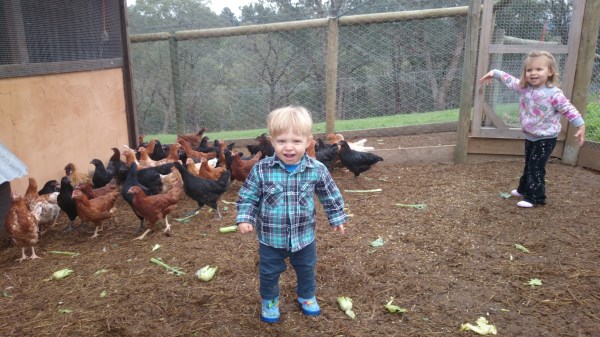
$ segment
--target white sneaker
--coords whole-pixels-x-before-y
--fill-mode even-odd
[[[523,195],[519,193],[517,189],[513,189],[510,193],[512,196],[519,197],[523,197]]]
[[[523,208],[531,208],[535,206],[531,203],[523,200],[517,203],[517,206]]]

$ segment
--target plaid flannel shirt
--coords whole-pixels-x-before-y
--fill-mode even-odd
[[[265,158],[254,165],[252,169],[239,192],[239,197],[236,205],[238,213],[237,218],[237,223],[246,222],[252,224],[255,228],[260,242],[275,248],[290,249],[294,252],[298,251],[310,244],[315,239],[316,221],[316,214],[314,196],[316,194],[324,209],[331,227],[335,227],[345,223],[347,218],[343,210],[344,202],[341,194],[329,172],[323,164],[305,154],[299,165],[294,172],[288,172],[281,161],[275,156]]]

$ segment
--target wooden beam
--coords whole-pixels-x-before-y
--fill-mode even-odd
[[[325,104],[326,112],[326,133],[333,133],[335,129],[337,98],[337,74],[338,64],[339,42],[339,23],[337,19],[333,18],[329,18],[327,36],[326,74],[325,78],[326,86],[326,100]]]
[[[596,47],[598,38],[598,32],[600,28],[600,0],[586,0],[584,14],[582,24],[582,29],[577,59],[577,67],[575,72],[573,89],[571,102],[579,111],[584,117],[586,112],[587,102],[587,98],[591,81]],[[576,165],[580,147],[574,136],[577,130],[569,124],[567,131],[565,147],[563,155],[563,163],[571,165]]]
[[[467,159],[467,153],[469,129],[473,104],[474,83],[478,80],[475,78],[477,58],[477,45],[479,37],[479,29],[481,18],[481,9],[480,0],[471,0],[469,4],[469,11],[467,23],[465,46],[465,53],[463,65],[462,81],[461,86],[459,117],[457,140],[454,157],[455,163],[465,163]]]
[[[440,146],[418,147],[392,149],[376,150],[370,152],[380,156],[381,156],[386,164],[408,165],[423,164],[446,163],[452,163],[454,160],[455,145],[444,145]]]

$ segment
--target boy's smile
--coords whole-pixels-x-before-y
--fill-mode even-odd
[[[295,134],[290,128],[289,130],[278,135],[272,138],[272,144],[275,150],[275,154],[284,164],[289,165],[299,164],[305,152],[308,145],[308,137]]]

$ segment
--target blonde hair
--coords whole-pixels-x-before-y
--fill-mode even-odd
[[[547,64],[548,68],[552,75],[549,75],[546,85],[548,87],[559,87],[559,73],[554,56],[550,53],[546,51],[533,51],[528,53],[524,60],[520,79],[519,83],[520,87],[525,88],[528,84],[526,78],[526,70],[529,63],[534,59],[540,57],[547,57]]]
[[[275,137],[290,130],[295,134],[308,137],[312,136],[312,126],[313,122],[310,114],[307,109],[301,106],[289,106],[285,107],[279,108],[270,112],[267,117],[267,128],[270,136]]]

